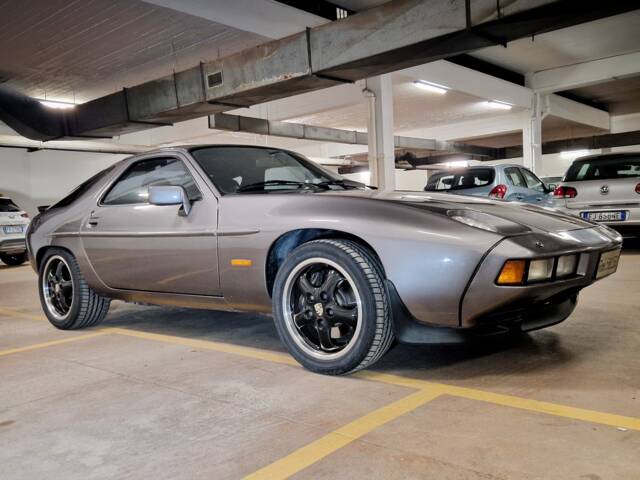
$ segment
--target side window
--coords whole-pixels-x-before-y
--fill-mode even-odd
[[[429,179],[427,184],[424,191],[439,191],[448,190],[452,188],[455,176],[452,174],[446,174],[444,175],[435,175]]]
[[[514,186],[518,187],[527,188],[526,183],[521,173],[519,168],[513,167],[507,167],[504,171],[507,178],[510,183]]]
[[[542,192],[546,191],[545,190],[544,186],[541,180],[530,171],[526,169],[520,169],[525,179],[528,188],[536,190]]]
[[[104,197],[102,203],[108,205],[139,204],[147,203],[149,186],[183,186],[190,200],[194,201],[200,199],[201,195],[193,178],[182,161],[175,158],[154,158],[136,162],[124,172]]]

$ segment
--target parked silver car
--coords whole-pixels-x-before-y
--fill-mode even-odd
[[[0,260],[6,264],[12,266],[16,266],[25,262],[27,258],[25,239],[25,234],[29,221],[28,214],[17,206],[12,199],[0,195]]]
[[[626,236],[635,237],[640,236],[640,153],[621,153],[619,154],[605,154],[583,157],[574,161],[567,171],[562,181],[554,190],[557,206],[569,214],[577,215],[586,220],[602,223],[614,228]]]
[[[514,164],[504,164],[495,166],[484,165],[434,172],[429,178],[424,190],[429,191],[444,192],[452,194],[486,197],[515,201],[545,206],[554,206],[554,198],[548,194],[552,192],[536,175],[527,168]]]
[[[52,324],[64,330],[95,325],[105,317],[111,299],[212,309],[274,313],[276,327],[289,352],[308,369],[327,374],[343,374],[364,368],[381,358],[395,339],[408,343],[450,342],[499,331],[537,329],[563,321],[573,311],[580,290],[617,269],[621,237],[609,228],[534,206],[436,193],[379,192],[330,174],[298,154],[280,149],[221,145],[164,149],[126,159],[85,182],[68,196],[33,219],[27,236],[32,265],[39,274],[40,303]]]

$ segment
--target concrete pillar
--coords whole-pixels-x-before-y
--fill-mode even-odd
[[[543,117],[542,108],[542,96],[537,93],[532,96],[532,103],[531,108],[526,110],[523,114],[522,143],[523,141],[523,160],[524,166],[535,172],[539,172],[541,169],[542,153],[541,149],[542,145],[542,141],[541,126]]]
[[[370,183],[381,190],[390,191],[395,190],[395,163],[393,101],[393,90],[391,74],[380,75],[366,80],[366,86],[364,93],[369,103],[368,144],[368,155],[371,178]]]

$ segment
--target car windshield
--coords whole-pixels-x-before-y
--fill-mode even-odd
[[[18,206],[10,199],[6,198],[0,198],[0,212],[19,212],[20,210]]]
[[[191,149],[192,155],[213,183],[222,194],[265,193],[287,190],[291,191],[345,189],[352,185],[344,183],[341,177],[325,170],[302,157],[290,152],[277,149],[250,147],[222,147],[216,146]]]
[[[577,161],[572,164],[565,175],[565,181],[575,181],[598,180],[640,177],[640,156],[638,157],[608,158],[596,158],[588,160]]]
[[[471,169],[463,171],[445,172],[436,172],[430,177],[424,191],[460,190],[480,187],[485,186],[493,182],[495,175],[493,168],[481,168],[479,169]]]

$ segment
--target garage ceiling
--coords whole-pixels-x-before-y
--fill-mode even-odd
[[[31,0],[27,2],[19,0],[0,0],[4,28],[0,32],[0,78],[13,87],[33,97],[82,102],[171,73],[174,69],[180,70],[266,41],[263,37],[173,10],[134,0]]]
[[[630,78],[617,79],[596,85],[589,86],[571,90],[564,92],[574,99],[579,100],[587,100],[600,106],[614,115],[621,115],[640,111],[640,76],[628,77]]]
[[[640,10],[630,12],[602,19],[551,32],[532,38],[525,38],[508,43],[507,48],[496,46],[476,51],[473,56],[511,70],[524,74],[574,64],[636,51],[640,42]]]

